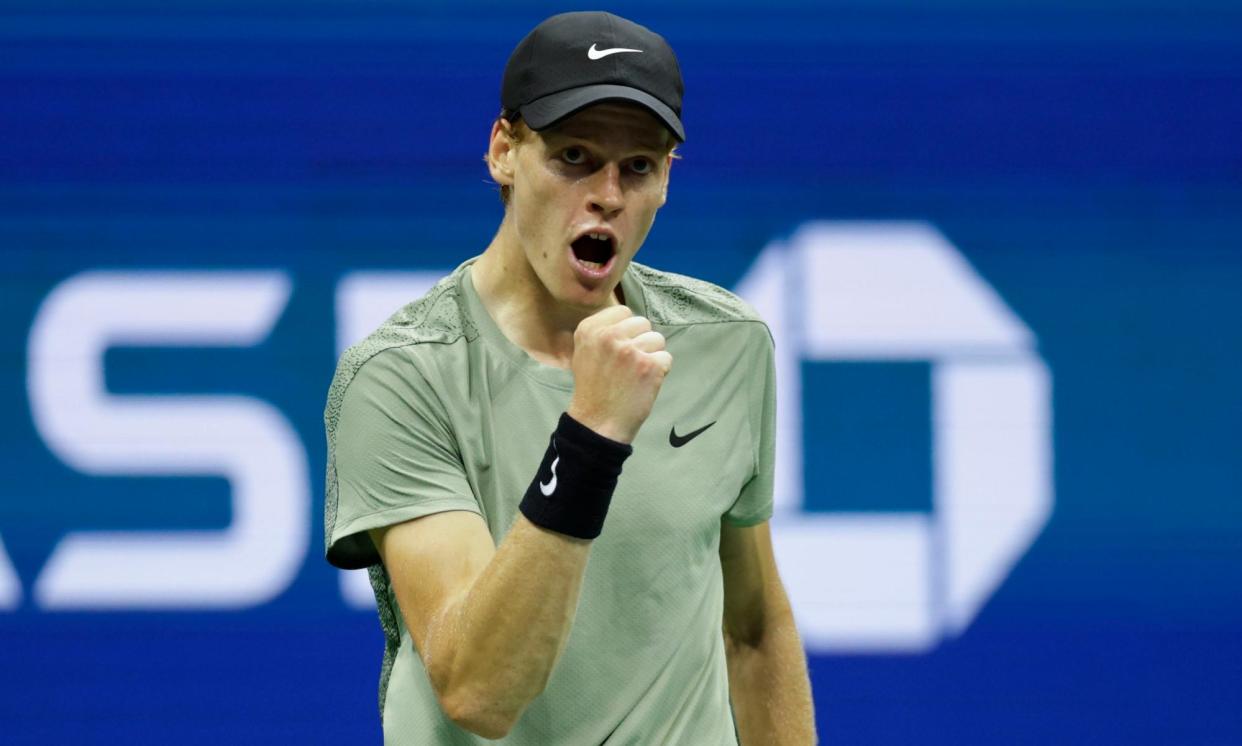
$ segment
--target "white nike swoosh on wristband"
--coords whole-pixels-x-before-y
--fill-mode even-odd
[[[624,48],[612,48],[601,50],[597,50],[594,42],[587,52],[589,60],[597,60],[616,53],[642,53],[643,50]]]
[[[552,495],[556,488],[557,484],[557,477],[556,470],[559,460],[559,455],[554,460],[551,466],[552,478],[547,484],[540,482],[539,487],[542,494],[546,497]]]

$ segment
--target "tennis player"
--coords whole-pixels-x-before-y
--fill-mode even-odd
[[[387,642],[379,686],[385,744],[473,744],[496,738],[508,744],[806,744],[815,738],[806,660],[776,568],[767,523],[772,511],[775,399],[772,340],[764,323],[739,298],[709,283],[655,270],[632,261],[666,199],[674,147],[685,139],[680,117],[683,85],[675,54],[660,35],[612,14],[593,12],[556,15],[540,24],[514,50],[504,73],[500,115],[493,125],[486,160],[507,207],[491,244],[341,357],[324,413],[329,447],[326,510],[327,558],[336,567],[369,569]]]

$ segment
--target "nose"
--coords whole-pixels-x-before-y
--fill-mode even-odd
[[[624,206],[624,196],[622,191],[620,166],[615,162],[608,162],[592,176],[590,195],[591,210],[599,212],[605,216],[611,216],[619,213]]]

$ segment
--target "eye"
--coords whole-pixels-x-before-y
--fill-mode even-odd
[[[631,162],[631,168],[635,173],[643,175],[651,173],[655,167],[649,159],[643,158],[638,158]]]
[[[586,162],[586,157],[585,153],[581,148],[575,147],[571,147],[562,151],[561,158],[567,163],[573,165],[580,165]]]

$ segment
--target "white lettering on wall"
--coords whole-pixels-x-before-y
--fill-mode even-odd
[[[230,482],[233,520],[224,530],[123,532],[113,531],[71,532],[60,541],[34,584],[34,598],[44,608],[238,608],[266,603],[287,588],[305,560],[310,525],[308,472],[303,446],[287,420],[270,404],[252,397],[187,395],[113,395],[106,390],[103,365],[104,351],[115,346],[249,346],[264,341],[288,301],[290,279],[281,272],[86,272],[64,281],[48,295],[38,312],[29,340],[28,390],[36,429],[53,454],[81,473],[96,475],[221,476]]]

